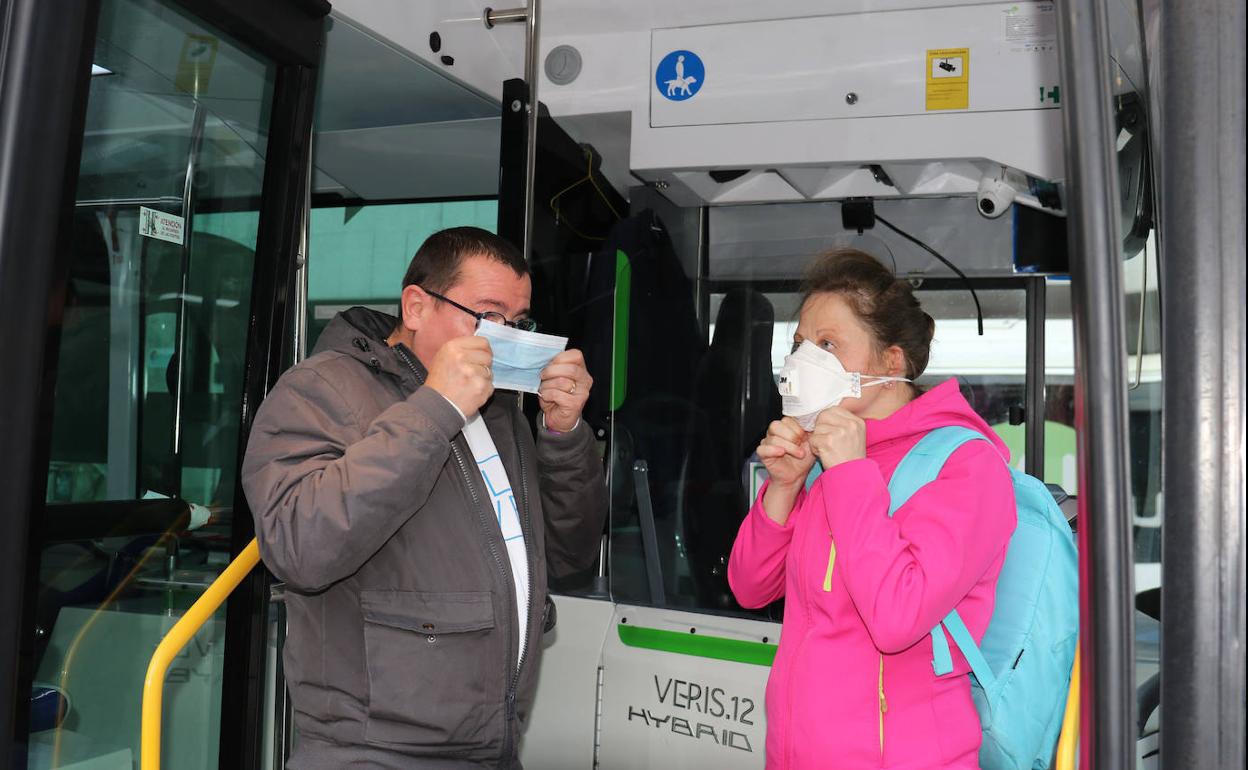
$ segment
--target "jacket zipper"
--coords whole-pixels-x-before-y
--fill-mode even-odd
[[[806,621],[806,627],[803,635],[795,647],[788,675],[787,718],[785,724],[785,731],[781,743],[784,753],[785,768],[791,768],[793,764],[791,733],[794,705],[793,686],[797,666],[800,660],[801,651],[812,632],[813,626],[809,604],[809,597],[805,586],[804,563],[802,556],[804,547],[804,541],[795,552],[794,562],[799,603]],[[809,537],[809,533],[803,530],[802,538]]]
[[[515,699],[521,673],[525,664],[533,630],[529,627],[529,620],[535,603],[533,594],[535,586],[534,574],[535,562],[535,546],[531,526],[530,500],[527,479],[527,470],[523,442],[517,440],[516,444],[521,481],[521,524],[524,535],[528,563],[527,576],[529,612],[524,621],[526,629],[525,640],[521,648],[519,659],[508,690],[509,718],[515,714]],[[518,430],[524,427],[513,425],[513,429]]]
[[[829,553],[827,566],[823,586],[823,592],[831,592],[832,588],[832,579],[836,555],[836,548],[835,543],[831,538],[831,534],[829,531]]]
[[[881,761],[883,763],[885,743],[885,730],[884,721],[887,710],[887,703],[885,695],[884,682],[884,662],[882,654],[879,657],[879,672],[878,687],[879,709],[879,741]]]
[[[485,531],[489,532],[489,519],[485,516],[483,504],[477,493],[467,466],[458,446],[452,437],[451,449],[478,514],[479,519]],[[504,757],[510,756],[513,739],[511,726],[515,708],[515,692],[519,674],[519,666],[512,676],[505,696]],[[510,586],[513,582],[509,570],[505,567],[493,538],[487,537],[487,544],[500,574],[504,577],[504,583]],[[402,346],[396,346],[395,349],[414,375],[420,385],[424,387],[424,379]],[[529,547],[529,536],[526,530],[526,552]],[[530,564],[530,596],[532,581],[532,569]],[[517,606],[517,622],[526,622],[519,619],[519,607]],[[522,650],[520,658],[521,665],[526,651]],[[524,489],[527,509],[527,483]],[[524,453],[516,443],[522,459]],[[527,515],[523,523],[527,526]],[[507,660],[510,666],[510,654]],[[523,473],[523,459],[521,461]]]

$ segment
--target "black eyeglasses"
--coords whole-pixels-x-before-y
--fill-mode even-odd
[[[484,320],[500,324],[520,330],[532,332],[537,330],[538,324],[535,320],[528,318],[509,320],[501,313],[494,311],[477,312],[440,294],[421,287],[425,292],[436,299],[446,303],[476,318],[478,322]]]

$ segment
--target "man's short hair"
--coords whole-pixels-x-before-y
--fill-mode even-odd
[[[472,256],[483,256],[509,267],[519,276],[529,275],[529,266],[518,249],[505,239],[484,229],[468,226],[463,226],[442,230],[428,237],[417,251],[410,263],[403,280],[403,289],[414,284],[434,293],[444,293],[458,281],[463,260]]]

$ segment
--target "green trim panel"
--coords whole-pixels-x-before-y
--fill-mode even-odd
[[[626,252],[617,249],[616,256],[616,278],[614,298],[613,359],[612,379],[610,395],[610,411],[616,411],[622,406],[627,397],[630,311],[631,307],[631,264]]]
[[[777,650],[776,645],[688,633],[683,633],[635,626],[622,623],[617,625],[619,639],[626,646],[763,666],[772,666]]]

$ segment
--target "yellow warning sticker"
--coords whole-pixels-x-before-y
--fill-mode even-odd
[[[926,111],[969,109],[969,48],[953,48],[951,49],[927,49],[926,100]]]

